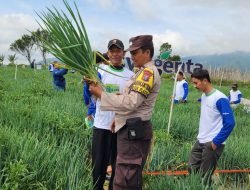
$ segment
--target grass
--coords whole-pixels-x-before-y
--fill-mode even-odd
[[[84,120],[86,109],[83,105],[81,75],[69,73],[66,76],[67,86],[66,92],[57,92],[53,90],[51,73],[46,70],[40,70],[34,71],[29,68],[18,68],[17,80],[14,80],[14,67],[0,67],[0,189],[92,189],[90,148],[92,132],[85,127]],[[174,108],[172,125],[170,129],[170,134],[166,134],[170,103],[169,98],[172,93],[173,81],[167,79],[162,81],[161,90],[156,102],[152,120],[154,128],[154,144],[152,152],[152,160],[149,165],[148,171],[177,170],[185,170],[191,148],[197,137],[200,107],[197,101],[201,94],[190,85],[189,103],[182,105],[176,105]],[[225,149],[219,162],[218,169],[250,169],[250,139],[249,134],[250,116],[240,107],[235,110],[236,126],[228,140]],[[202,184],[199,174],[185,177],[163,176],[144,176],[145,189],[208,189]],[[213,189],[245,189],[250,188],[248,174],[220,174],[218,182],[213,184]],[[246,98],[250,98],[249,87],[241,86],[240,90]],[[229,84],[218,89],[227,94],[230,88]]]

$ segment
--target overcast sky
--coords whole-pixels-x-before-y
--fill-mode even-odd
[[[238,50],[245,51],[250,51],[250,26],[249,22],[250,14],[250,1],[246,0],[148,0],[75,0],[81,13],[83,19],[91,42],[92,48],[102,52],[106,51],[109,40],[115,38],[121,39],[127,48],[129,38],[141,34],[149,34],[153,35],[155,48],[157,54],[161,44],[167,42],[171,44],[174,54],[178,54],[182,57],[187,56],[205,54],[218,54],[230,52]],[[9,50],[9,45],[15,40],[19,38],[29,30],[35,30],[39,27],[36,21],[37,17],[35,11],[40,12],[53,5],[60,9],[65,9],[62,0],[0,0],[1,4],[0,9],[0,54],[9,55],[14,53]],[[22,56],[18,55],[19,60],[23,60]],[[39,59],[38,55],[34,55],[35,58]],[[67,0],[72,5],[72,0]]]

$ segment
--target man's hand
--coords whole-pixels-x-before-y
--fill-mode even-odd
[[[115,121],[114,119],[111,125],[111,132],[114,133],[115,133]]]
[[[82,81],[88,83],[86,84],[96,83],[96,82],[85,76],[83,76]]]
[[[171,102],[173,98],[172,94],[170,97],[169,95],[169,99]]]
[[[186,100],[180,99],[182,100],[179,100],[180,103],[186,103]]]
[[[211,141],[211,146],[213,150],[216,150],[217,149],[217,145],[216,145],[212,142]]]
[[[89,90],[91,94],[95,95],[97,98],[101,98],[101,95],[103,91],[101,87],[102,86],[97,85],[93,83],[92,82],[89,86]]]

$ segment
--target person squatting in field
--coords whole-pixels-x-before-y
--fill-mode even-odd
[[[203,177],[206,184],[211,184],[211,177],[216,167],[218,160],[222,153],[225,146],[225,142],[231,133],[235,125],[235,121],[234,117],[228,98],[221,92],[213,87],[211,83],[209,74],[207,70],[201,69],[197,69],[191,76],[191,80],[195,88],[203,92],[201,99],[201,107],[199,127],[199,131],[196,142],[193,146],[188,163],[189,167],[188,169],[189,173],[195,172],[199,172]]]

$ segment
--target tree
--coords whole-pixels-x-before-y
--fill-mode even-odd
[[[172,61],[180,61],[181,59],[182,58],[178,55],[172,55],[174,56],[170,56],[169,60]]]
[[[12,55],[9,55],[8,57],[9,65],[15,65],[15,61],[17,60],[16,54]]]
[[[160,47],[160,53],[168,51],[172,51],[171,46],[172,48],[171,43],[170,45],[167,41],[166,43],[163,43]]]
[[[170,45],[167,41],[166,43],[164,43],[160,46],[160,50],[158,51],[160,51],[160,55],[157,57],[160,59],[165,60],[169,59],[170,55],[172,51],[171,47],[171,43]]]
[[[24,35],[20,38],[22,39],[18,39],[15,41],[10,45],[10,49],[15,52],[19,53],[27,58],[28,61],[31,65],[31,52],[34,45],[34,38],[32,36],[26,35]]]
[[[49,35],[48,31],[44,30],[37,29],[37,31],[33,32],[32,33],[32,37],[33,35],[34,42],[37,46],[37,47],[41,52],[43,59],[44,63],[47,64],[46,56],[47,52],[47,50],[44,46],[43,43],[44,45],[44,41],[49,41]]]
[[[157,57],[164,60],[175,61],[180,61],[181,59],[182,58],[178,55],[175,55],[171,56],[172,49],[172,45],[167,42],[163,43],[160,47],[160,55]]]
[[[4,60],[5,56],[3,55],[4,54],[0,55],[0,66],[3,65]]]

